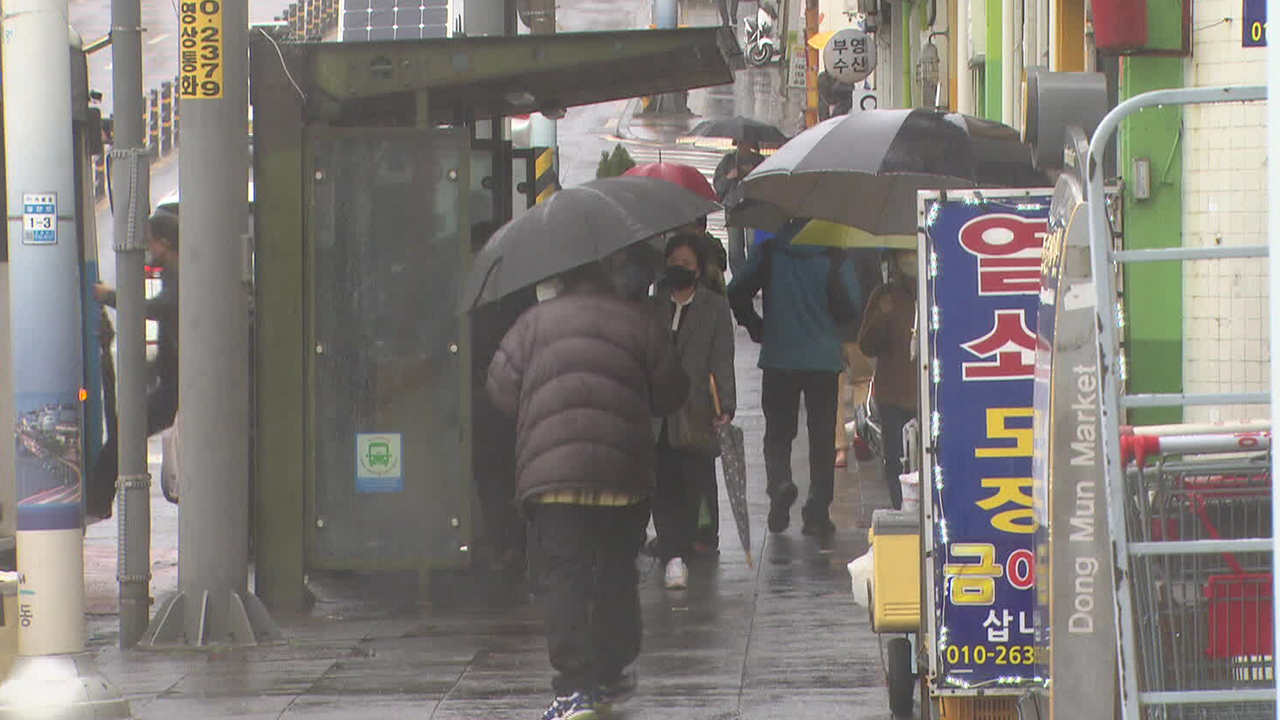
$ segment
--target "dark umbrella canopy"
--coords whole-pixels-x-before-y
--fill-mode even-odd
[[[549,199],[498,229],[475,256],[458,306],[461,313],[584,264],[605,259],[618,251],[718,210],[721,206],[668,181],[645,177],[614,177],[556,191]]]
[[[856,227],[877,235],[903,235],[916,233],[916,194],[917,190],[980,187],[1040,186],[1046,182],[1031,166],[1030,151],[1013,128],[975,117],[924,109],[888,109],[865,111],[829,119],[796,136],[755,169],[742,181],[745,201],[765,202],[794,217],[819,218]]]
[[[742,142],[754,142],[760,144],[779,145],[787,141],[785,134],[775,126],[766,123],[741,116],[735,116],[727,118],[707,120],[700,123],[691,130],[690,134],[695,136],[729,138]]]

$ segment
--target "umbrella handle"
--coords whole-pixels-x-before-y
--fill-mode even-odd
[[[723,416],[720,398],[716,381],[714,374],[709,375],[710,383],[710,389],[717,419]]]

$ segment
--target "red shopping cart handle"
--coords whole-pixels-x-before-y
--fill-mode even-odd
[[[1138,467],[1142,467],[1147,457],[1160,454],[1160,437],[1129,434],[1121,434],[1120,443],[1122,466],[1127,466],[1130,461],[1136,460]]]

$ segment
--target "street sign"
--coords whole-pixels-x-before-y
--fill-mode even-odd
[[[356,462],[357,468],[356,489],[357,493],[402,492],[404,488],[404,481],[402,461],[402,435],[398,433],[357,433],[356,438]]]
[[[1266,33],[1266,12],[1267,0],[1242,0],[1243,4],[1242,15],[1242,47],[1263,47],[1267,46]]]
[[[936,687],[959,692],[1036,685],[1037,654],[1034,633],[1034,533],[1037,528],[1032,506],[1033,386],[1041,255],[1050,198],[1046,190],[981,191],[920,192],[919,199],[929,270],[924,284],[922,326],[927,323],[925,351],[931,365],[925,399],[929,444],[921,485],[928,489],[926,517],[932,517],[930,592],[936,641],[932,661]]]
[[[793,88],[805,88],[807,84],[807,52],[803,43],[793,43],[788,53],[789,70],[788,85]]]
[[[878,99],[875,90],[867,89],[854,89],[852,96],[851,112],[857,112],[877,109],[878,105]]]
[[[57,243],[57,200],[56,193],[42,193],[38,194],[23,194],[23,243],[31,245],[52,245]]]
[[[184,0],[180,5],[180,97],[184,99],[217,99],[223,97],[223,64],[224,60],[223,7],[221,0]]]
[[[1087,209],[1080,189],[1087,175],[1079,165],[1088,155],[1088,141],[1079,127],[1068,128],[1068,144],[1073,150],[1051,204],[1041,262],[1040,296],[1036,323],[1037,345],[1034,391],[1032,477],[1035,518],[1037,618],[1036,651],[1037,675],[1051,678],[1044,717],[1112,717],[1117,685],[1115,617],[1111,598],[1115,583],[1111,556],[1102,449],[1098,443],[1101,411],[1097,364],[1097,314],[1089,252]]]
[[[823,50],[822,56],[824,69],[838,81],[854,84],[866,79],[876,67],[876,46],[874,40],[864,31],[854,28],[847,28],[837,32],[829,38]]]

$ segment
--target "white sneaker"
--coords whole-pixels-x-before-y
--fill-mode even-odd
[[[688,585],[688,570],[682,558],[677,557],[672,559],[666,564],[665,573],[665,587],[668,589],[685,589]]]

